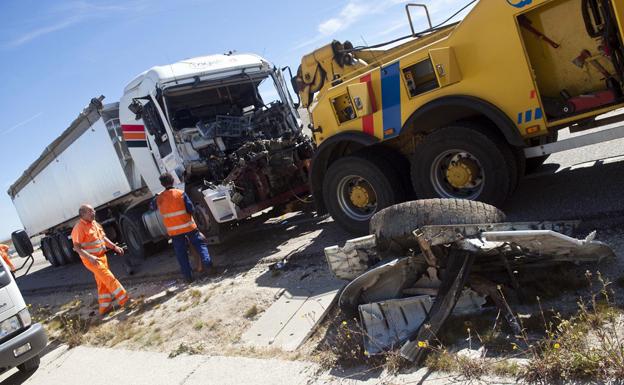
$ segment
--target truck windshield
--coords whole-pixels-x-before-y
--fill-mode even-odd
[[[2,263],[0,263],[0,288],[2,288],[10,284],[11,282],[10,272],[6,269]]]

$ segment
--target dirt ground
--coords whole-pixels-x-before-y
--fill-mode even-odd
[[[201,278],[191,285],[184,284],[179,280],[168,280],[126,285],[135,302],[130,309],[116,311],[102,320],[97,313],[96,290],[87,290],[27,295],[26,299],[35,318],[43,323],[54,343],[108,347],[165,352],[173,357],[179,354],[229,355],[253,357],[275,357],[294,360],[314,360],[326,364],[367,365],[367,358],[362,355],[360,337],[355,335],[346,347],[353,350],[351,363],[344,357],[325,357],[335,342],[343,319],[335,308],[309,340],[295,352],[284,352],[277,349],[264,350],[250,347],[241,342],[241,336],[279,297],[284,289],[290,290],[332,279],[322,253],[322,247],[344,243],[345,234],[332,232],[337,227],[329,220],[323,220],[321,225],[314,223],[314,230],[291,229],[292,237],[272,245],[272,251],[249,257],[254,263],[250,265],[229,267],[220,275]],[[624,227],[598,229],[597,239],[611,245],[617,256],[615,260],[594,264],[576,266],[570,265],[544,272],[524,273],[527,281],[542,282],[527,294],[540,297],[543,309],[572,315],[577,309],[578,299],[589,294],[585,272],[600,272],[609,280],[616,295],[615,304],[621,308],[624,299]],[[497,312],[490,306],[483,314],[473,317],[452,319],[447,328],[445,340],[452,352],[468,347],[478,349],[480,344],[466,338],[466,328],[478,329],[478,324],[488,329],[494,321]],[[270,242],[270,236],[260,234],[237,244],[221,248],[215,253],[221,261],[229,255],[245,255],[258,247],[256,243]],[[512,304],[515,312],[535,317],[539,312],[538,304],[534,300],[521,304]],[[288,255],[293,255],[284,269],[279,271],[270,270],[269,265]],[[489,354],[504,355],[508,348]]]

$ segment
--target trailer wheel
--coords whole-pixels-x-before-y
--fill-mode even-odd
[[[412,233],[416,229],[423,226],[430,225],[477,224],[505,222],[506,216],[502,211],[493,206],[481,202],[459,199],[427,199],[401,203],[385,208],[373,216],[370,225],[370,233],[375,234],[377,242],[381,249],[387,249],[393,243],[400,245],[403,249],[419,247]]]
[[[29,237],[27,233],[23,230],[18,230],[13,232],[11,236],[14,247],[19,256],[23,258],[27,257],[33,253],[34,249]]]
[[[201,233],[207,238],[216,237],[220,234],[221,228],[222,226],[217,222],[209,208],[204,204],[200,202],[193,202],[195,209],[193,217]]]
[[[56,259],[59,265],[64,265],[70,262],[71,261],[66,260],[63,254],[62,248],[60,243],[59,240],[58,233],[56,233],[49,237],[50,241],[50,244],[53,258]]]
[[[394,169],[383,159],[372,156],[366,157],[350,156],[338,160],[331,165],[326,174],[323,183],[323,193],[325,204],[334,220],[344,229],[354,234],[367,234],[370,218],[378,211],[402,200],[404,196],[400,178]]]
[[[412,161],[411,176],[416,195],[419,199],[430,198],[450,198],[476,200],[499,206],[506,200],[515,182],[516,175],[512,171],[517,169],[514,159],[510,160],[511,151],[506,148],[501,148],[498,141],[487,136],[469,122],[458,122],[453,125],[442,128],[426,136],[424,140],[416,149]]]
[[[129,252],[132,256],[138,259],[145,259],[144,239],[143,234],[139,225],[128,216],[122,215],[120,219],[121,224],[122,234]]]
[[[62,233],[57,234],[59,244],[64,258],[67,263],[71,263],[78,262],[79,258],[78,254],[74,251],[73,247],[73,243],[67,235]]]
[[[46,236],[41,240],[41,249],[44,256],[52,266],[59,266],[59,262],[53,257],[51,247],[50,241],[51,241],[50,237]]]

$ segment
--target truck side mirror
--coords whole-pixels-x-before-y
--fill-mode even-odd
[[[132,103],[128,106],[128,108],[131,112],[135,114],[135,119],[137,120],[141,119],[142,116],[143,106],[137,99],[133,99]]]

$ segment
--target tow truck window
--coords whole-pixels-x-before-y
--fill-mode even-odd
[[[5,269],[4,265],[0,262],[0,288],[4,287],[10,284],[11,282],[10,272],[9,271]]]

